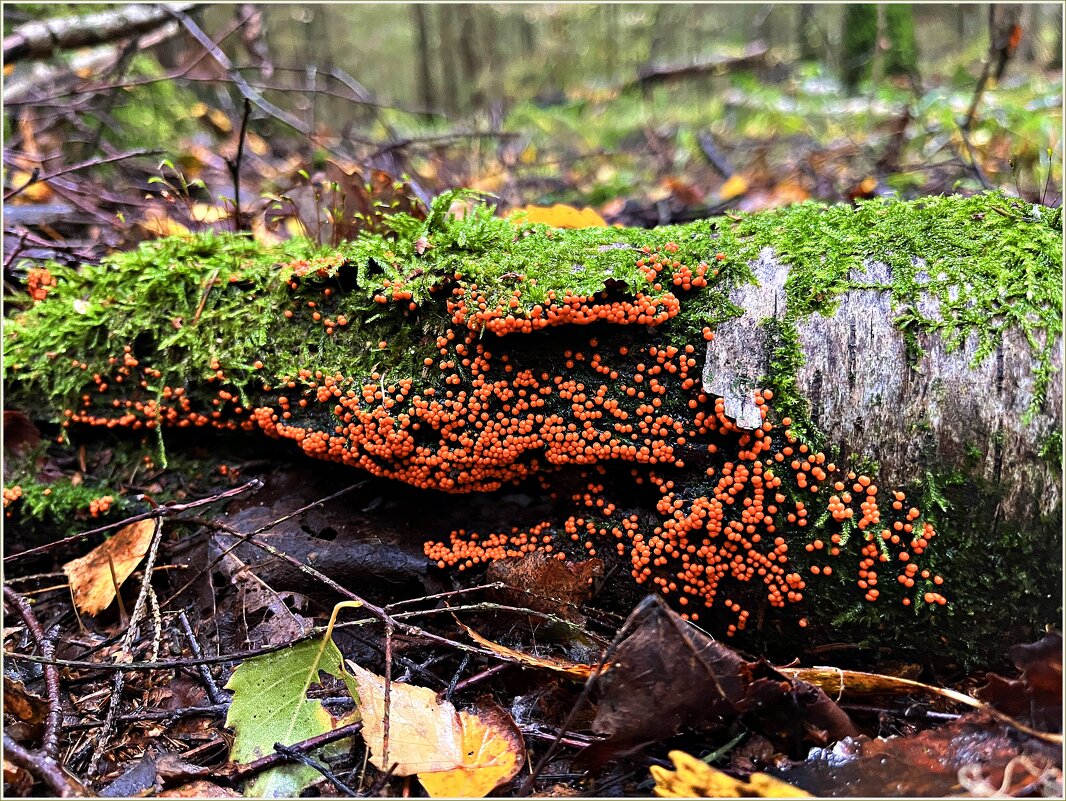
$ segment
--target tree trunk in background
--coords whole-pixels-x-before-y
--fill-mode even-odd
[[[842,62],[841,67],[843,84],[849,93],[854,93],[861,81],[868,77],[872,57],[877,44],[877,6],[870,4],[854,4],[845,6],[842,35]]]
[[[432,73],[430,65],[431,52],[428,27],[427,10],[426,6],[420,3],[414,3],[411,8],[413,22],[415,27],[418,52],[416,56],[418,67],[418,86],[420,102],[423,108],[428,111],[436,105],[433,90]]]
[[[483,66],[482,83],[487,102],[493,104],[502,99],[505,92],[503,67],[500,62],[498,13],[492,5],[485,5],[478,8],[482,25],[481,46],[484,57]]]
[[[463,81],[467,102],[463,105],[468,109],[478,109],[484,106],[484,92],[481,83],[482,64],[480,54],[483,43],[478,39],[478,30],[475,18],[475,7],[469,3],[455,6],[459,21],[459,51],[463,74]]]
[[[458,46],[454,16],[456,8],[449,4],[443,4],[436,7],[439,18],[440,28],[440,41],[439,54],[442,74],[444,79],[443,94],[444,104],[449,115],[461,112],[460,104],[459,83],[456,61],[456,50]]]
[[[815,20],[816,8],[815,4],[801,4],[794,7],[797,16],[796,23],[796,36],[798,44],[798,56],[800,61],[812,62],[820,60],[820,52],[822,48],[822,40]]]
[[[885,17],[885,33],[889,42],[888,49],[885,55],[885,70],[887,75],[904,76],[917,75],[917,47],[912,6],[908,4],[889,4],[882,7]]]

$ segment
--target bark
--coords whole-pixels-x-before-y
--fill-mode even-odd
[[[430,63],[431,53],[427,15],[425,6],[420,3],[416,3],[411,6],[412,15],[417,37],[417,48],[416,59],[418,67],[418,84],[420,101],[423,109],[431,109],[435,106],[431,67]]]
[[[1041,527],[1041,521],[1058,514],[1063,501],[1058,466],[1039,454],[1062,424],[1062,383],[1054,380],[1036,412],[1028,413],[1034,400],[1034,360],[1028,343],[1020,330],[1007,330],[993,353],[977,361],[978,337],[972,333],[961,348],[950,352],[940,335],[919,334],[922,357],[912,361],[887,289],[856,289],[843,294],[833,315],[814,314],[797,324],[804,361],[796,376],[798,390],[809,403],[812,423],[821,431],[829,432],[838,457],[848,463],[870,459],[878,465],[881,482],[887,486],[916,485],[933,465],[944,472],[963,471],[973,479],[997,488],[992,519],[986,521],[993,533],[1006,520],[1016,525]],[[749,430],[761,424],[751,389],[771,371],[767,320],[783,320],[787,310],[784,286],[791,268],[778,256],[766,250],[754,267],[757,282],[735,290],[730,299],[746,311],[742,317],[722,325],[707,349],[703,378],[705,390],[726,399],[726,412]],[[892,284],[893,277],[887,265],[872,263],[863,279],[875,283]],[[1057,374],[1062,372],[1062,342],[1057,338],[1051,361]],[[919,313],[936,316],[938,301],[929,295]]]
[[[21,26],[3,40],[3,57],[6,64],[29,58],[40,59],[48,57],[58,50],[66,50],[103,44],[122,38],[148,32],[171,20],[171,10],[188,11],[197,7],[195,3],[169,3],[156,5],[129,5],[114,10],[73,17],[36,21]]]

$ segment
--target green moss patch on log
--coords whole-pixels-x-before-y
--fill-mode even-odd
[[[598,229],[568,231],[502,221],[480,206],[457,218],[447,213],[452,197],[438,200],[426,221],[393,217],[394,237],[369,236],[327,251],[300,240],[267,249],[241,237],[215,234],[153,242],[77,271],[50,264],[56,284],[41,302],[26,301],[4,329],[7,401],[71,422],[161,432],[166,425],[261,431],[298,442],[305,452],[433,490],[486,492],[516,481],[571,475],[557,494],[575,513],[514,532],[461,532],[426,548],[433,559],[468,568],[492,558],[544,547],[572,555],[615,552],[630,563],[636,580],[652,583],[732,633],[773,607],[789,607],[778,619],[801,619],[824,640],[831,632],[911,644],[938,630],[961,652],[978,648],[994,619],[972,629],[967,598],[988,588],[953,567],[1007,556],[1020,531],[1006,520],[996,542],[982,541],[972,526],[955,524],[951,511],[918,504],[922,487],[877,487],[877,475],[861,476],[823,452],[827,433],[813,428],[795,378],[803,360],[796,325],[814,313],[830,316],[842,294],[861,288],[890,291],[900,331],[938,336],[951,347],[976,334],[986,356],[1007,329],[1022,331],[1031,350],[1041,396],[1054,378],[1053,351],[1061,336],[1061,214],[994,193],[980,196],[827,208],[812,204],[652,230]],[[716,327],[743,314],[729,294],[754,278],[750,265],[768,248],[789,264],[786,312],[771,332],[772,357],[759,399],[764,428],[741,431],[700,388],[697,361]],[[999,610],[997,622],[1021,618],[1037,624],[1055,613],[1046,560],[1025,577],[1034,589],[1024,609]],[[891,283],[879,284],[866,273],[874,260],[891,266]],[[1050,541],[1046,529],[1031,537],[1041,555]],[[922,298],[937,297],[937,315],[922,314]]]

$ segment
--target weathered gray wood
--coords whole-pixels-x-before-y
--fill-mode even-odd
[[[1034,394],[1034,367],[1030,347],[1021,331],[1007,330],[993,353],[975,364],[979,338],[973,333],[953,352],[937,334],[917,335],[924,353],[914,365],[909,362],[904,336],[895,323],[890,293],[879,289],[855,289],[840,297],[836,311],[829,318],[815,313],[796,326],[806,361],[796,376],[799,390],[810,403],[811,419],[848,464],[864,458],[878,463],[880,480],[890,487],[919,484],[931,463],[941,471],[959,471],[994,488],[999,492],[992,528],[1009,519],[1016,527],[1037,523],[1061,509],[1062,489],[1057,465],[1040,455],[1051,434],[1062,429],[1062,380],[1053,381],[1040,407],[1030,412]],[[745,310],[744,316],[722,325],[708,346],[703,380],[704,390],[725,397],[727,414],[742,428],[755,428],[760,422],[752,391],[771,370],[765,319],[784,317],[787,308],[784,288],[790,268],[767,249],[752,266],[757,282],[734,290],[730,299]],[[854,282],[889,285],[893,279],[886,264],[868,263],[865,274],[852,275]],[[927,294],[917,311],[935,319],[939,300]],[[1052,365],[1060,375],[1063,360],[1061,337],[1055,344]]]

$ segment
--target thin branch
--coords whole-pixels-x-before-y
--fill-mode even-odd
[[[214,705],[223,704],[225,700],[214,678],[205,664],[197,665],[197,671],[205,687],[209,698]],[[203,653],[198,640],[192,628],[185,610],[181,609],[178,614],[178,619],[190,646],[193,657],[202,658]]]
[[[155,5],[147,4],[131,4],[116,9],[86,15],[30,22],[20,26],[10,35],[3,39],[3,59],[6,64],[29,58],[38,59],[50,56],[58,49],[75,49],[108,43],[128,36],[147,32],[165,23],[169,19],[168,10],[191,10],[197,6],[193,3]]]
[[[60,797],[76,797],[83,794],[75,784],[55,761],[42,754],[31,751],[18,743],[5,731],[3,735],[3,746],[4,758],[29,771],[43,782],[51,791]]]
[[[285,754],[276,751],[245,764],[230,763],[215,770],[215,775],[223,777],[232,782],[243,781],[268,769],[288,761],[289,757]],[[292,753],[306,754],[316,749],[359,732],[364,724],[360,721],[337,728],[287,747],[288,751]]]
[[[143,520],[170,517],[187,511],[241,495],[247,492],[260,490],[264,485],[260,479],[253,479],[245,484],[205,498],[185,503],[159,506],[147,512],[138,514],[110,524],[86,531],[58,540],[4,557],[3,562],[9,562],[29,556],[47,552],[59,547],[77,542],[90,536]]]
[[[45,721],[41,744],[41,754],[48,759],[55,760],[58,752],[58,738],[59,728],[62,721],[62,712],[58,671],[55,665],[45,664],[43,669],[49,710]],[[25,623],[43,658],[53,659],[56,645],[45,634],[29,603],[10,587],[5,585],[3,589],[4,599],[15,607]]]
[[[162,154],[164,150],[157,148],[141,149],[118,154],[113,156],[93,158],[52,172],[40,177],[40,167],[34,169],[34,177],[24,186],[10,192],[2,198],[6,202],[36,181],[46,182],[58,177],[77,171],[106,164],[143,156]]]
[[[234,200],[235,232],[245,231],[241,210],[240,193],[240,170],[243,158],[245,141],[248,123],[251,110],[251,102],[245,97],[243,107],[243,114],[238,136],[238,145],[235,159],[225,159],[232,178],[234,189]]]

